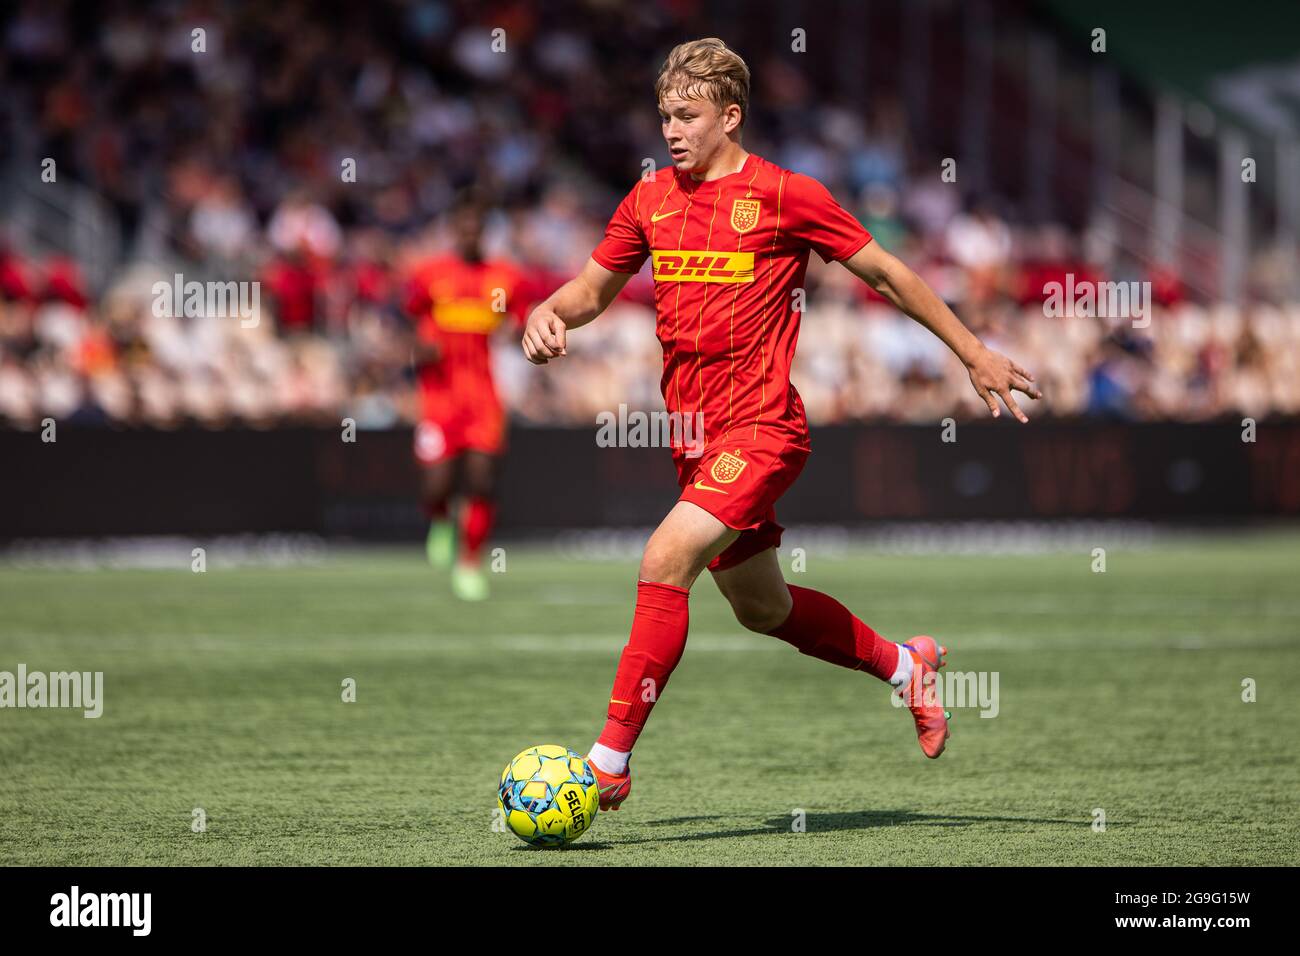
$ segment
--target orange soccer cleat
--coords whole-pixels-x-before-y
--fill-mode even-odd
[[[944,751],[949,732],[945,712],[934,684],[938,681],[938,669],[946,664],[947,649],[928,636],[918,636],[899,646],[909,652],[913,661],[913,672],[911,682],[897,690],[914,717],[920,747],[928,758],[937,758]],[[933,678],[927,679],[926,674],[934,674]]]
[[[601,811],[610,810],[617,811],[624,800],[629,796],[631,787],[630,766],[621,774],[610,774],[600,769],[589,755],[587,761],[595,776],[599,790],[599,806]]]

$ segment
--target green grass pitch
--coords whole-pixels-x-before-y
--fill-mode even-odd
[[[208,572],[0,570],[0,669],[104,671],[104,716],[93,721],[72,710],[0,710],[0,862],[8,864],[493,864],[926,864],[1300,864],[1300,712],[1300,536],[1271,534],[1184,539],[1143,550],[1109,550],[1105,574],[1093,573],[1091,553],[988,557],[811,554],[795,582],[831,592],[892,640],[930,632],[950,645],[950,669],[999,673],[1000,713],[991,720],[969,708],[954,711],[948,751],[936,762],[921,756],[910,720],[874,679],[802,656],[780,641],[740,630],[706,575],[694,590],[690,641],[636,751],[633,795],[618,814],[601,814],[583,840],[564,850],[537,850],[492,827],[497,777],[510,756],[529,745],[556,742],[584,752],[598,731],[634,599],[634,561],[573,561],[545,551],[511,547],[489,604],[462,606],[422,560],[422,549],[342,552],[314,566],[222,570],[220,550],[208,552]],[[1257,681],[1257,702],[1242,702],[1242,679]],[[356,679],[356,703],[341,700],[343,679]],[[206,812],[207,832],[191,832],[193,809]],[[1094,808],[1105,810],[1105,832],[1093,830]]]

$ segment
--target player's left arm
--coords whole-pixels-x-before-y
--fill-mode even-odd
[[[1010,412],[1022,423],[1029,421],[1015,401],[1012,392],[1019,391],[1033,399],[1042,397],[1032,375],[1013,360],[988,348],[969,330],[943,301],[905,264],[882,248],[874,239],[842,262],[846,268],[910,317],[924,326],[944,342],[966,366],[973,386],[996,418],[1000,415],[995,395],[1001,398]]]

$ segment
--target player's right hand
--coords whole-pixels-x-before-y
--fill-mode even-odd
[[[528,319],[522,341],[522,348],[527,359],[534,364],[547,364],[548,359],[566,355],[565,334],[567,330],[562,319],[551,309],[543,305],[533,310]]]

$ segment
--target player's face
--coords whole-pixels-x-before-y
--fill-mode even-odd
[[[717,105],[708,100],[696,98],[685,98],[675,93],[667,93],[659,105],[663,135],[668,146],[674,167],[683,172],[706,172],[713,159],[727,144],[726,115]]]
[[[467,258],[474,258],[478,256],[481,237],[484,226],[483,218],[479,212],[471,208],[467,208],[458,211],[453,217],[452,226],[454,241],[459,252]]]

